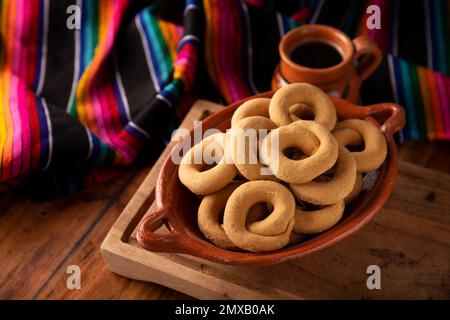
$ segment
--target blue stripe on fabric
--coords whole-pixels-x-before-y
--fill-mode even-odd
[[[39,122],[40,138],[40,145],[39,168],[43,169],[47,163],[48,160],[50,147],[49,142],[49,129],[47,125],[47,121],[46,116],[42,102],[39,97],[34,97],[36,103]]]

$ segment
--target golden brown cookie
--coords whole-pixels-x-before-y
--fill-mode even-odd
[[[288,183],[299,184],[308,182],[312,180],[328,170],[335,164],[338,156],[338,146],[336,141],[332,135],[321,125],[312,121],[299,120],[287,126],[280,127],[271,131],[267,137],[263,140],[261,156],[263,163],[267,163],[276,177]],[[301,157],[297,160],[288,158],[283,151],[293,147],[300,149],[305,154],[309,156],[305,158]],[[276,149],[271,143],[277,139],[272,135],[278,135],[279,146]]]
[[[228,238],[220,222],[221,216],[223,213],[228,199],[232,193],[243,182],[232,182],[223,189],[204,197],[201,202],[198,209],[198,225],[201,231],[205,236],[209,240],[217,246],[226,249],[236,249],[235,245]]]
[[[232,158],[240,174],[249,180],[276,180],[276,178],[273,174],[269,174],[270,172],[269,168],[261,163],[259,159],[259,130],[263,129],[269,132],[277,127],[269,118],[258,116],[250,116],[239,121],[232,129],[227,132],[228,137],[228,141],[227,145]]]
[[[295,200],[289,189],[276,182],[263,180],[245,182],[235,190],[229,198],[225,208],[223,227],[228,238],[239,248],[253,252],[260,252],[276,250],[285,246],[288,242],[294,223]],[[262,202],[269,203],[273,206],[273,210],[269,216],[263,220],[252,223],[247,228],[246,221],[251,207],[255,204]]]
[[[237,169],[233,163],[227,163],[226,158],[224,144],[225,146],[226,137],[225,133],[216,133],[204,139],[199,143],[192,147],[184,156],[180,164],[178,173],[180,181],[190,190],[197,195],[206,195],[221,190],[233,180],[237,173]],[[206,163],[205,154],[223,154],[217,164],[211,163]]]
[[[291,117],[292,122],[300,120],[311,120],[313,121],[315,116],[314,113],[314,109],[311,107],[305,104],[293,104],[289,109],[290,119]]]
[[[355,133],[351,133],[351,131],[347,130],[343,133],[339,130],[346,129],[353,129],[361,136],[364,142],[364,150],[355,152],[352,152],[356,162],[358,172],[366,172],[375,170],[381,166],[385,159],[387,154],[387,144],[384,136],[380,129],[371,122],[369,121],[357,119],[348,119],[340,122],[336,124],[333,134],[338,141],[345,146],[350,145],[354,145],[357,139]]]
[[[339,147],[339,153],[335,167],[334,174],[329,180],[321,182],[315,181],[314,180],[303,184],[290,184],[290,187],[294,195],[299,199],[309,203],[320,205],[331,205],[343,199],[351,193],[355,184],[357,172],[356,171],[356,163],[353,157],[347,149],[341,145]]]
[[[320,89],[312,85],[304,83],[293,83],[279,89],[275,92],[270,102],[269,111],[270,118],[279,126],[289,125],[292,121],[289,109],[296,104],[304,104],[309,106],[313,109],[314,115],[314,121],[324,126],[329,132],[333,129],[337,120],[336,111],[330,97]]]
[[[270,102],[270,98],[253,98],[255,99],[248,100],[238,107],[234,112],[231,121],[231,127],[233,127],[241,120],[247,117],[256,116],[261,116],[269,118],[269,110],[268,112]]]
[[[314,234],[322,232],[329,229],[338,223],[342,217],[344,210],[345,206],[343,200],[342,200],[334,204],[312,211],[306,211],[300,208],[301,207],[296,207],[295,216],[295,225],[293,231],[298,233],[305,234]]]
[[[351,192],[344,200],[345,204],[348,204],[352,202],[358,197],[361,192],[363,188],[363,177],[361,173],[357,173],[357,174],[354,186]]]

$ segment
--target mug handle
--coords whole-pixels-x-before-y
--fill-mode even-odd
[[[158,209],[150,214],[142,220],[139,226],[137,234],[137,240],[140,246],[150,251],[157,252],[186,253],[189,253],[187,247],[186,238],[181,230],[178,226],[179,224],[174,217],[167,210],[163,209]],[[170,233],[160,234],[156,234],[155,231],[165,224]]]
[[[363,81],[369,77],[376,69],[380,64],[382,60],[382,52],[372,39],[367,36],[361,36],[354,39],[353,42],[355,49],[355,55],[354,60],[356,64],[356,69],[362,80]]]

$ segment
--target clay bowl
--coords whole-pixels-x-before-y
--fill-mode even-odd
[[[200,200],[185,187],[178,179],[178,165],[174,164],[170,156],[165,160],[158,179],[155,193],[157,209],[141,221],[137,237],[139,244],[148,251],[178,253],[191,255],[215,262],[227,264],[244,265],[266,265],[279,263],[306,255],[334,244],[353,234],[366,224],[384,204],[392,191],[397,176],[398,166],[397,149],[392,135],[403,127],[405,123],[405,116],[403,108],[393,103],[384,103],[363,107],[352,104],[344,100],[332,97],[339,119],[357,118],[370,120],[379,124],[387,140],[388,150],[387,157],[383,165],[376,171],[370,174],[368,186],[363,192],[351,205],[347,207],[343,218],[336,226],[299,244],[271,252],[263,253],[254,253],[230,251],[219,248],[207,241],[200,231],[197,224],[197,210]],[[240,101],[229,106],[205,119],[202,123],[203,132],[209,128],[217,128],[223,131],[230,127],[230,122],[232,114],[243,101]],[[164,224],[170,232],[163,234],[154,232]],[[273,91],[254,96],[257,97],[272,97]],[[193,137],[193,130],[190,131],[191,137]]]

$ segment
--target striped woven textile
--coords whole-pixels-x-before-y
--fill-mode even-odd
[[[73,192],[89,184],[109,180],[128,170],[131,165],[149,163],[159,154],[169,140],[171,133],[196,99],[200,97],[226,104],[269,89],[273,71],[279,60],[277,44],[286,32],[302,24],[319,23],[331,25],[344,31],[352,37],[365,34],[373,38],[386,54],[381,66],[364,84],[362,90],[362,103],[366,104],[384,101],[397,101],[407,109],[408,124],[401,134],[401,139],[450,139],[450,0],[369,0],[327,1],[323,0],[281,1],[257,0],[160,0],[0,0],[0,184],[9,188],[26,188],[37,198],[48,198]],[[368,5],[378,5],[381,9],[382,29],[368,30],[366,26]]]

